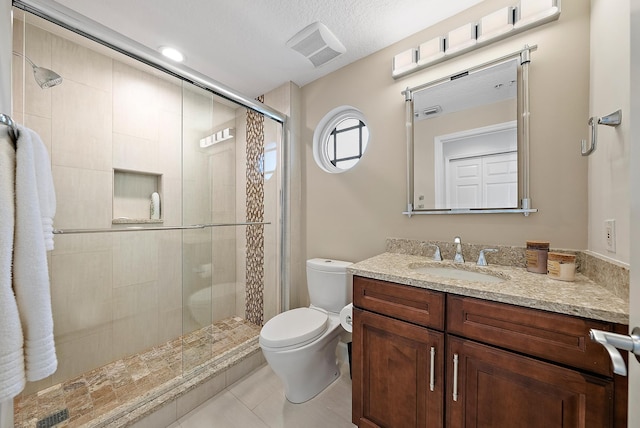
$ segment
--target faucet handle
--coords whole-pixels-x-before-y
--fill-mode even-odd
[[[498,250],[489,248],[488,249],[484,249],[480,250],[479,256],[477,261],[477,265],[480,266],[487,266],[488,264],[485,257],[485,252],[498,252]]]
[[[427,247],[436,248],[432,257],[434,261],[440,261],[444,260],[442,259],[440,247],[436,244],[426,243],[423,242],[421,245],[424,247]]]
[[[441,254],[440,247],[436,244],[429,244],[430,247],[434,247],[435,249],[433,257],[434,262],[435,261],[441,261],[443,260]]]

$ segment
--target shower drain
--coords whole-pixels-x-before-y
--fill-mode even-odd
[[[69,417],[68,409],[64,409],[48,416],[42,419],[37,422],[37,428],[47,428],[55,426],[55,425],[68,419]]]

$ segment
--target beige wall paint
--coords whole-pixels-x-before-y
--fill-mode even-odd
[[[630,246],[629,233],[630,229],[629,180],[630,126],[629,116],[630,104],[630,41],[629,0],[620,1],[614,8],[609,2],[601,0],[591,0],[591,56],[590,67],[591,73],[590,92],[590,116],[603,116],[622,108],[623,116],[622,124],[615,128],[604,126],[598,126],[598,143],[596,151],[588,158],[589,177],[588,182],[589,202],[588,248],[590,251],[627,264],[630,259]],[[616,219],[616,252],[609,252],[606,247],[604,221],[608,219]]]
[[[391,59],[395,54],[480,17],[512,2],[499,0],[491,0],[335,72],[302,88],[302,142],[306,150],[303,181],[303,204],[306,220],[306,257],[327,257],[356,261],[384,252],[385,237],[450,240],[457,234],[466,242],[523,246],[527,239],[550,240],[553,247],[583,249],[587,246],[587,161],[580,156],[579,141],[587,132],[589,76],[589,3],[582,0],[566,0],[562,2],[562,13],[559,20],[514,36],[395,81],[391,77]],[[528,217],[517,214],[437,216],[416,216],[409,218],[400,213],[406,209],[406,160],[403,89],[411,87],[521,49],[526,44],[539,46],[532,55],[531,74],[531,195],[533,206],[541,211]],[[360,163],[351,171],[333,175],[325,173],[315,164],[312,155],[312,137],[315,126],[328,111],[344,103],[363,110],[371,129],[371,142]]]
[[[285,249],[285,263],[289,268],[287,272],[289,285],[289,289],[280,290],[288,294],[288,306],[292,308],[306,305],[307,295],[305,285],[306,270],[304,257],[302,252],[304,236],[302,226],[304,219],[301,210],[301,197],[302,167],[301,162],[303,155],[300,142],[300,117],[301,89],[292,82],[288,82],[266,94],[264,100],[266,104],[287,115],[287,122],[286,127],[277,127],[280,132],[284,133],[287,142],[279,146],[278,159],[283,161],[282,168],[278,168],[279,174],[289,174],[288,205],[280,208],[287,209],[286,215],[289,219],[287,234],[290,238],[284,243]],[[287,278],[279,278],[279,284],[284,283]],[[266,314],[265,321],[269,319],[273,314]],[[287,153],[282,153],[286,146]],[[289,309],[284,307],[279,310]],[[283,297],[278,294],[278,298]],[[287,161],[282,160],[286,157]]]

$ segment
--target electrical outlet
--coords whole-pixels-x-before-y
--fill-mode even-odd
[[[605,220],[605,237],[606,249],[610,252],[615,253],[616,249],[615,228],[615,219]]]

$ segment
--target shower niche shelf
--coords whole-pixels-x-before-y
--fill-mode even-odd
[[[163,224],[162,211],[162,175],[154,173],[117,169],[113,169],[113,215],[112,224]],[[152,196],[155,192],[159,195],[159,201],[156,205],[159,212],[158,218],[152,218]]]

